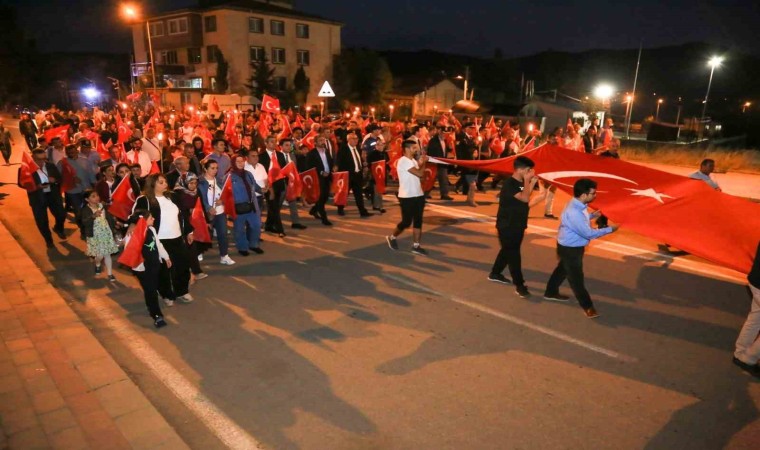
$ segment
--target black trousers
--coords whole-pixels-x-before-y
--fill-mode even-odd
[[[327,215],[326,213],[325,206],[328,200],[331,186],[330,180],[321,176],[319,178],[320,190],[320,194],[318,200],[312,208],[310,214],[314,215],[315,214],[323,220],[327,219]]]
[[[133,271],[139,281],[144,294],[145,302],[150,315],[154,319],[160,316],[163,316],[159,303],[158,296],[158,290],[160,271],[163,264],[157,265],[149,264],[145,264],[145,271]]]
[[[284,233],[284,229],[281,218],[281,208],[285,191],[282,187],[276,185],[272,187],[274,198],[270,198],[268,193],[266,198],[267,204],[267,215],[265,223],[265,230],[272,231],[278,233]]]
[[[190,271],[189,261],[191,257],[189,249],[183,237],[171,239],[161,239],[161,242],[168,254],[173,265],[170,269],[163,263],[160,268],[160,277],[158,285],[158,290],[162,297],[172,300],[189,293]]]
[[[592,301],[584,283],[583,262],[583,256],[585,251],[585,247],[567,247],[557,244],[557,254],[559,258],[559,262],[552,274],[547,284],[545,292],[546,295],[554,295],[558,293],[560,285],[567,279],[569,283],[574,295],[583,309],[587,309],[593,306]]]
[[[203,272],[198,259],[199,252],[198,243],[194,242],[190,246],[189,244],[188,248],[190,255],[189,264],[192,274],[197,275]]]
[[[349,173],[349,188],[353,193],[357,207],[360,213],[366,213],[367,211],[364,205],[364,200],[362,194],[362,190],[363,178],[361,173],[354,173]],[[338,206],[338,210],[343,210],[345,206]]]
[[[30,151],[34,150],[37,147],[38,143],[37,137],[33,134],[31,135],[25,135],[24,138],[27,145]]]
[[[521,268],[521,245],[524,237],[525,229],[514,229],[503,227],[505,228],[497,228],[500,245],[500,250],[494,262],[491,273],[496,274],[501,274],[506,267],[508,267],[512,280],[515,285],[524,285],[525,282]]]
[[[64,223],[66,215],[59,192],[53,190],[52,192],[46,193],[40,191],[28,193],[29,203],[31,207],[36,226],[47,243],[52,243],[52,235],[50,229],[48,214],[48,209],[53,216],[55,221],[54,230],[58,232],[64,232]]]
[[[398,230],[402,231],[410,226],[417,229],[421,229],[422,227],[424,209],[426,200],[424,196],[417,196],[419,197],[399,198],[399,202],[402,216],[401,220],[397,225]]]

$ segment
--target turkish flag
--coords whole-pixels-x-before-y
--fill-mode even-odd
[[[531,158],[536,164],[536,172],[541,179],[572,195],[573,183],[580,178],[590,178],[598,182],[598,194],[592,205],[612,220],[631,230],[745,274],[750,270],[760,236],[760,205],[714,190],[702,181],[660,171],[628,162],[565,149],[559,146],[546,144],[522,155]],[[439,160],[466,167],[504,175],[512,174],[514,157],[495,160],[471,161]]]
[[[495,121],[493,116],[491,116],[491,117],[485,128],[489,130],[491,136],[493,136],[499,131],[497,126],[495,125]]]
[[[205,243],[211,243],[211,238],[208,225],[206,221],[206,218],[200,198],[196,198],[196,203],[191,214],[190,222],[194,229],[193,236],[194,241]]]
[[[117,139],[117,143],[122,144],[126,142],[132,134],[131,130],[126,123],[122,120],[121,116],[118,112],[116,115],[118,137]]]
[[[398,160],[399,160],[403,153],[402,150],[402,137],[397,137],[392,140],[389,146],[388,152],[389,156],[389,162],[390,166],[391,176],[393,180],[398,180],[397,167]]]
[[[65,192],[75,188],[76,184],[76,172],[69,162],[67,157],[61,160],[62,169],[61,170],[62,181],[61,179],[61,189]]]
[[[349,186],[348,179],[349,171],[343,171],[341,172],[334,172],[332,175],[332,184],[331,189],[334,195],[333,202],[336,206],[346,206]]]
[[[311,130],[303,137],[302,142],[302,144],[307,146],[310,150],[315,148],[315,138],[317,137],[317,133],[315,130]]]
[[[229,216],[234,219],[238,216],[235,210],[235,202],[232,187],[231,174],[228,174],[225,180],[222,191],[220,199],[224,205],[225,213]]]
[[[261,110],[266,112],[273,113],[278,113],[280,109],[280,104],[278,99],[274,97],[264,94],[262,100],[261,106]]]
[[[271,161],[271,165],[268,172],[268,177],[270,184],[285,178],[285,176],[282,172],[282,168],[279,163],[279,160],[277,156],[279,152],[276,149],[272,156]]]
[[[269,132],[269,128],[266,120],[262,117],[260,117],[260,119],[257,125],[258,134],[260,135],[262,139],[266,139],[270,133]]]
[[[292,135],[292,132],[290,124],[288,119],[286,115],[282,115],[281,114],[280,119],[282,123],[282,129],[279,135],[278,136],[278,141],[289,137]]]
[[[111,140],[104,144],[101,139],[100,135],[97,135],[96,142],[97,140],[96,149],[99,155],[103,161],[110,159],[110,155],[108,149],[113,145]]]
[[[423,192],[428,192],[432,190],[434,186],[436,180],[437,170],[437,164],[425,164],[424,176],[421,183]]]
[[[69,125],[64,125],[57,127],[46,130],[43,134],[46,142],[50,143],[54,138],[60,138],[63,142],[64,145],[68,145],[70,142],[68,133]]]
[[[149,172],[149,175],[162,173],[161,172],[160,169],[158,165],[157,161],[152,161],[151,166],[151,168]]]
[[[118,262],[130,268],[134,268],[140,265],[144,260],[142,253],[143,247],[148,229],[147,222],[144,217],[140,217],[138,220],[129,240],[118,260]]]
[[[286,194],[286,199],[288,202],[295,201],[301,194],[302,188],[302,184],[297,171],[295,164],[291,161],[280,171],[280,175],[288,179]]]
[[[230,147],[234,150],[239,150],[241,143],[235,130],[236,125],[237,121],[234,114],[228,114],[228,118],[227,123],[225,129],[225,137],[230,144]]]
[[[304,125],[300,114],[297,114],[293,126],[293,128],[301,128],[302,130],[304,129]]]
[[[301,181],[302,187],[301,193],[305,202],[310,204],[314,204],[318,201],[320,194],[320,186],[317,172],[315,168],[312,168],[299,174],[299,177]]]
[[[385,194],[386,190],[386,162],[383,160],[374,162],[371,165],[372,176],[376,186],[376,192],[381,194]]]
[[[142,95],[142,92],[139,92],[139,91],[132,94],[127,95],[126,98],[127,101],[134,102],[138,101]]]
[[[131,175],[122,179],[113,192],[111,198],[112,202],[110,206],[108,206],[108,212],[125,222],[130,215],[137,196],[133,191],[131,183]]]
[[[218,112],[220,111],[220,107],[216,97],[215,96],[211,98],[211,100],[209,110],[211,111]]]
[[[30,192],[35,192],[38,188],[34,180],[33,175],[40,168],[26,151],[22,151],[22,161],[18,173],[18,181],[17,179],[18,186],[23,188]]]
[[[496,137],[492,139],[492,140],[489,147],[494,154],[498,157],[503,154],[503,153],[505,149],[505,141],[499,137]]]

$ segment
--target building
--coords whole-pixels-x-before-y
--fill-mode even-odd
[[[464,98],[464,90],[459,80],[442,77],[435,79],[426,78],[423,80],[418,80],[394,78],[394,89],[386,96],[386,100],[397,105],[398,110],[414,117],[433,116],[440,111],[448,111],[460,100]]]
[[[249,95],[251,91],[245,87],[253,73],[250,63],[265,57],[274,71],[274,80],[278,91],[282,92],[293,87],[293,79],[298,68],[302,66],[310,80],[310,89],[306,103],[316,103],[319,89],[325,80],[331,80],[334,57],[340,53],[342,23],[294,10],[290,1],[240,0],[234,1],[202,0],[198,7],[171,11],[156,15],[148,19],[158,85],[161,89],[164,104],[179,106],[188,103],[199,104],[204,93],[216,91],[216,56],[219,49],[229,65],[227,93]],[[133,26],[133,40],[135,60],[132,76],[150,81],[149,46],[144,22]]]

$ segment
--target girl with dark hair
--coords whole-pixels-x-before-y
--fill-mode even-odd
[[[102,272],[101,264],[104,260],[109,282],[115,282],[116,280],[112,272],[112,261],[111,254],[117,253],[119,249],[114,239],[113,232],[115,225],[115,220],[107,211],[98,194],[94,189],[88,189],[83,192],[85,203],[80,213],[80,219],[87,245],[86,255],[94,258],[96,276]]]

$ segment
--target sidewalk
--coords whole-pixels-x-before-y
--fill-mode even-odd
[[[186,449],[186,445],[84,325],[4,226],[0,222],[0,265],[6,269],[0,280],[0,449]]]

